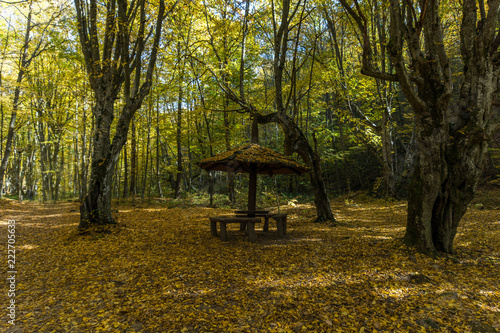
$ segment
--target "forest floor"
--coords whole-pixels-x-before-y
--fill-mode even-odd
[[[42,204],[0,200],[1,253],[7,253],[7,220],[15,220],[15,271],[15,298],[6,296],[9,286],[4,273],[0,287],[1,320],[0,332],[313,332],[500,332],[500,207],[477,198],[464,218],[456,238],[456,255],[431,258],[418,254],[402,245],[401,240],[405,229],[406,203],[354,197],[332,200],[332,207],[340,226],[312,223],[315,211],[311,205],[294,203],[280,207],[288,213],[288,233],[285,239],[277,239],[272,222],[268,234],[258,230],[258,240],[251,244],[235,224],[230,226],[227,243],[211,236],[208,217],[227,213],[231,210],[187,205],[170,208],[164,203],[149,205],[139,203],[115,205],[118,225],[98,232],[77,234],[79,215],[77,203]],[[11,299],[15,299],[15,325],[8,324],[7,307]],[[6,258],[2,255],[2,273],[8,271]]]

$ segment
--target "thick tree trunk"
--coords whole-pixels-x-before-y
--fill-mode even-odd
[[[144,166],[145,164],[143,179],[141,195],[141,198],[144,199],[145,197],[145,193],[147,185],[147,178],[149,163],[151,143],[151,124],[152,120],[151,113],[151,104],[148,110],[148,116],[147,114],[148,126],[147,132],[146,149],[145,161]],[[150,180],[150,187],[151,185],[151,178]]]
[[[476,30],[476,1],[466,0],[463,5],[462,40],[462,52],[464,63],[464,75],[459,97],[459,107],[453,109],[449,107],[445,90],[438,83],[442,79],[431,75],[423,77],[426,84],[418,95],[428,105],[433,105],[431,112],[417,112],[416,125],[419,144],[419,157],[410,191],[407,230],[405,237],[407,243],[415,245],[420,252],[430,252],[441,251],[447,253],[454,253],[453,243],[460,222],[475,194],[475,191],[487,158],[487,146],[492,134],[499,125],[498,108],[495,110],[495,100],[498,95],[498,77],[500,73],[498,45],[500,41],[500,36],[495,30],[498,23],[498,7],[500,3],[496,2],[496,13],[488,17],[488,23],[483,22],[485,28]],[[436,31],[426,28],[429,33]],[[432,10],[435,16],[438,10]],[[429,70],[425,72],[438,72]]]
[[[92,225],[97,225],[112,224],[116,223],[111,213],[112,185],[113,174],[118,155],[113,156],[111,150],[111,139],[104,133],[110,133],[110,129],[113,118],[113,98],[100,97],[102,98],[97,97],[94,112],[95,117],[94,121],[93,150],[89,185],[89,189],[80,207],[80,223],[79,228],[86,228]]]
[[[16,122],[18,108],[19,104],[20,94],[20,84],[22,81],[24,74],[24,69],[20,69],[18,76],[17,83],[14,94],[14,98],[10,121],[6,139],[5,149],[0,165],[0,189],[4,188],[3,187],[3,181],[12,149],[12,143],[14,138]]]
[[[407,225],[405,237],[405,243],[410,246],[416,246],[418,251],[426,253],[431,253],[436,251],[432,235],[432,224],[434,207],[438,196],[441,190],[443,179],[446,175],[445,164],[442,154],[444,147],[442,142],[443,134],[438,128],[430,128],[424,133],[423,129],[418,129],[420,136],[418,139],[418,146],[419,154],[416,158],[416,165],[410,186],[411,190],[408,197],[408,208]]]
[[[30,5],[29,12],[27,18],[27,22],[24,39],[24,44],[20,51],[19,68],[15,89],[10,121],[6,139],[5,150],[3,153],[0,165],[0,193],[3,188],[3,182],[12,148],[12,143],[14,138],[17,114],[18,109],[20,102],[21,85],[26,71],[32,60],[38,52],[40,45],[40,42],[31,56],[28,55],[28,49],[31,39],[30,34],[32,27],[31,16],[32,18],[32,10]],[[2,124],[3,122],[3,112],[2,114]]]
[[[409,196],[408,217],[405,239],[406,244],[416,246],[418,251],[426,253],[433,253],[437,251],[448,253],[454,253],[453,243],[461,220],[475,194],[476,188],[481,176],[483,167],[487,157],[487,143],[484,139],[482,129],[472,137],[467,134],[456,133],[453,139],[449,142],[440,142],[444,133],[435,130],[436,135],[429,135],[419,140],[419,154],[410,188]]]
[[[418,153],[409,195],[407,228],[405,238],[407,244],[416,246],[419,251],[427,253],[443,252],[453,253],[453,243],[460,221],[473,197],[487,155],[487,144],[500,122],[500,114],[498,105],[500,65],[500,34],[498,30],[500,0],[489,0],[486,7],[484,1],[468,0],[461,1],[460,49],[464,66],[458,107],[450,106],[453,78],[444,40],[444,27],[440,18],[441,0],[430,0],[418,2],[389,0],[390,21],[388,50],[395,74],[376,70],[373,64],[373,54],[367,21],[357,0],[352,8],[345,0],[339,0],[354,20],[362,35],[363,43],[363,66],[362,73],[383,80],[398,81],[415,113],[415,129]]]
[[[448,253],[454,253],[453,242],[460,222],[475,194],[477,185],[483,173],[488,157],[488,142],[499,124],[498,109],[495,110],[495,96],[498,96],[498,76],[500,71],[499,67],[495,68],[489,59],[479,58],[480,54],[475,53],[466,67],[467,71],[460,91],[460,105],[456,113],[452,116],[453,120],[450,130],[451,138],[445,154],[446,164],[448,168],[448,176],[443,183],[441,190],[436,200],[433,217],[433,238],[436,250]]]
[[[89,82],[94,92],[95,104],[93,110],[94,122],[93,145],[90,184],[89,189],[80,206],[80,228],[85,228],[91,225],[97,225],[115,223],[111,213],[112,178],[120,152],[127,139],[130,122],[150,90],[160,42],[163,21],[166,17],[164,0],[160,0],[156,19],[146,15],[146,1],[139,1],[130,3],[126,1],[110,2],[104,5],[95,0],[84,1],[74,0],[77,17],[79,37]],[[121,93],[124,99],[124,104],[121,108],[111,141],[111,127],[115,115],[114,103]],[[146,26],[154,24],[150,34],[146,33]],[[101,13],[105,23],[98,26],[98,22],[102,22]],[[148,39],[151,47],[145,47]],[[103,35],[97,32],[104,28]],[[177,3],[174,3],[170,10],[174,9]],[[147,66],[142,66],[147,59]]]

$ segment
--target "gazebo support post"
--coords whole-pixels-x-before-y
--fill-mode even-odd
[[[257,178],[257,174],[256,170],[257,166],[256,164],[251,164],[250,168],[251,168],[252,172],[249,173],[249,181],[248,202],[248,210],[251,211],[255,211],[256,209],[256,192]],[[255,217],[253,216],[248,216],[251,217]]]
[[[252,212],[256,210],[256,196],[257,174],[257,164],[251,162],[250,167],[249,180],[248,203],[248,211]],[[253,115],[252,118],[251,139],[251,143],[258,144],[258,120],[256,115]],[[244,231],[246,227],[246,223],[240,223],[240,231]],[[255,215],[251,213],[247,216],[251,217],[255,217]]]
[[[248,211],[252,212],[256,210],[256,198],[257,176],[257,164],[251,162],[250,167],[249,180],[248,201]],[[245,230],[246,224],[247,223],[241,223],[240,225],[240,229],[241,231]],[[255,214],[249,213],[248,217],[255,217]]]

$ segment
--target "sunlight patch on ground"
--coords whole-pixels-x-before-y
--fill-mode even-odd
[[[34,245],[30,244],[28,245],[24,245],[17,247],[20,249],[25,250],[29,250],[34,249],[40,246],[38,245]]]
[[[494,312],[500,313],[500,305],[498,306],[492,306],[487,304],[479,303],[479,306],[484,309],[489,311]]]
[[[409,288],[407,287],[401,287],[399,288],[384,288],[376,290],[375,293],[382,296],[387,297],[391,297],[395,299],[400,300],[410,295],[411,293]]]
[[[75,227],[79,225],[79,223],[66,223],[68,224],[64,224],[52,225],[48,227],[50,228],[58,228],[71,227]]]
[[[71,213],[64,212],[64,213],[55,214],[45,215],[31,215],[30,218],[35,219],[41,218],[48,219],[56,219],[66,217]]]
[[[44,223],[29,222],[26,222],[22,223],[23,228],[24,227],[28,227],[43,228],[47,228],[48,226]]]
[[[319,242],[323,242],[324,240],[320,238],[298,238],[296,239],[290,239],[289,242]]]
[[[344,277],[337,274],[330,274],[320,275],[314,274],[310,275],[298,274],[294,276],[278,278],[273,277],[272,279],[268,278],[250,280],[249,282],[259,289],[282,287],[290,288],[307,287],[325,287],[349,283],[358,283],[363,282],[363,280],[350,277]]]
[[[373,239],[386,240],[392,240],[393,238],[394,237],[380,236],[369,235],[365,235],[361,237],[364,238]]]

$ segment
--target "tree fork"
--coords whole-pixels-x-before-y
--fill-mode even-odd
[[[130,3],[133,8],[129,8],[129,2],[124,0],[108,3],[105,9],[105,32],[100,39],[98,23],[99,3],[95,0],[74,0],[78,23],[78,30],[82,52],[84,56],[89,83],[95,95],[93,148],[92,157],[90,189],[80,205],[80,228],[85,228],[93,224],[98,225],[116,223],[111,214],[111,183],[116,164],[121,150],[126,141],[130,123],[135,113],[141,106],[144,99],[149,93],[155,68],[162,30],[162,24],[167,15],[176,7],[176,1],[167,13],[164,0],[160,0],[155,24],[150,26],[150,31],[146,32],[147,17],[145,12],[146,2],[142,0]],[[120,93],[123,93],[124,103],[118,115],[114,137],[110,138],[112,122],[115,114],[114,103]],[[145,51],[151,49],[147,66],[143,67],[143,61],[146,57]],[[151,36],[151,48],[146,48],[146,35]],[[142,76],[144,68],[147,72]],[[130,24],[135,21],[139,24]]]

